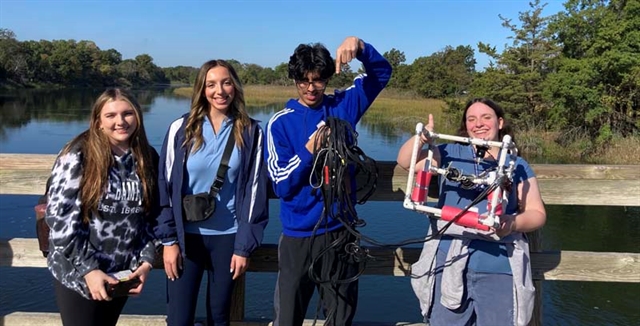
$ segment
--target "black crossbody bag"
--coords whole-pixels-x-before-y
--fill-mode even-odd
[[[217,173],[209,192],[204,192],[196,194],[184,196],[182,201],[184,216],[187,221],[194,222],[203,221],[211,217],[215,210],[216,206],[216,197],[224,183],[225,176],[229,167],[229,162],[232,151],[235,144],[234,129],[233,127],[228,139]]]

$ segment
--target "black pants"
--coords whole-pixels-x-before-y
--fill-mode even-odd
[[[326,283],[316,284],[308,275],[310,264],[314,258],[321,257],[314,264],[314,275],[321,280],[345,280],[357,274],[358,270],[358,264],[349,263],[345,253],[345,243],[354,239],[346,230],[342,229],[317,236],[312,240],[312,238],[295,238],[282,235],[279,242],[278,256],[279,262],[279,271],[274,301],[275,315],[274,326],[297,326],[303,323],[310,300],[316,288],[318,289],[323,310],[327,321],[326,325],[351,325],[356,311],[358,295],[358,280],[344,284]],[[339,237],[346,237],[346,241],[342,241],[342,245],[334,248],[320,255],[320,253]]]
[[[234,283],[230,271],[231,258],[234,250],[235,234],[221,235],[203,235],[186,233],[185,238],[185,243],[186,256],[183,260],[183,269],[179,278],[174,281],[167,280],[167,325],[176,326],[193,325],[200,287],[203,275],[206,270],[207,280],[206,307],[207,325],[214,326],[224,326],[229,325],[232,291]]]
[[[122,310],[129,297],[124,297],[114,298],[110,301],[99,301],[86,299],[78,293],[66,287],[61,283],[54,279],[54,286],[57,304],[61,317],[64,326],[112,326],[116,325]]]

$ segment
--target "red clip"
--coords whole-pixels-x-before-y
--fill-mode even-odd
[[[324,166],[324,179],[325,185],[329,185],[330,181],[329,170],[328,166]]]

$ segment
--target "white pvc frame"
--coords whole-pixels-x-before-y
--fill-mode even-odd
[[[481,146],[496,147],[501,148],[498,164],[498,169],[496,175],[484,180],[478,179],[478,183],[491,184],[497,179],[505,178],[512,179],[512,175],[515,168],[515,159],[517,155],[517,149],[510,135],[504,135],[502,142],[494,141],[488,141],[483,139],[440,134],[426,130],[422,123],[416,123],[415,137],[407,181],[407,185],[403,205],[404,208],[419,212],[425,213],[438,218],[442,216],[442,209],[431,207],[417,202],[413,202],[411,198],[415,177],[415,167],[417,162],[418,154],[421,150],[420,139],[421,134],[426,133],[430,139],[441,139],[464,143]],[[496,214],[496,207],[501,204],[503,208],[503,213],[507,206],[508,202],[508,193],[500,184],[494,191],[492,198],[490,210],[485,218],[479,218],[479,222],[484,225],[497,229],[500,225],[500,216]],[[433,150],[429,147],[427,159],[425,163],[425,171],[429,171],[435,174],[443,175],[448,169],[432,167],[431,163],[433,156]],[[506,161],[509,156],[509,162]]]

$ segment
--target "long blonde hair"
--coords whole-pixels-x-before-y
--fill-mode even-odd
[[[138,126],[129,139],[129,146],[134,156],[136,164],[136,170],[142,185],[142,192],[143,206],[146,212],[150,212],[152,208],[152,203],[156,200],[155,195],[157,172],[152,153],[153,149],[150,145],[146,136],[141,108],[135,97],[122,89],[112,88],[105,91],[98,97],[93,106],[90,118],[90,124],[88,129],[76,137],[63,148],[62,153],[67,153],[74,149],[79,147],[81,150],[83,170],[79,193],[82,203],[81,213],[84,221],[88,222],[93,213],[97,212],[98,205],[104,193],[108,181],[109,169],[115,164],[108,137],[100,129],[100,115],[103,108],[108,102],[120,100],[127,102],[134,110]]]
[[[227,113],[229,117],[234,119],[234,134],[237,146],[241,149],[244,144],[242,136],[243,130],[249,127],[251,122],[246,110],[243,88],[238,76],[233,66],[224,60],[218,59],[208,61],[203,64],[200,69],[198,75],[194,84],[190,110],[185,127],[185,140],[182,145],[189,149],[189,145],[193,145],[192,151],[195,152],[201,148],[204,142],[202,130],[202,125],[205,118],[210,113],[210,105],[206,98],[205,93],[206,76],[209,70],[216,67],[223,67],[228,70],[235,90],[235,95]]]

